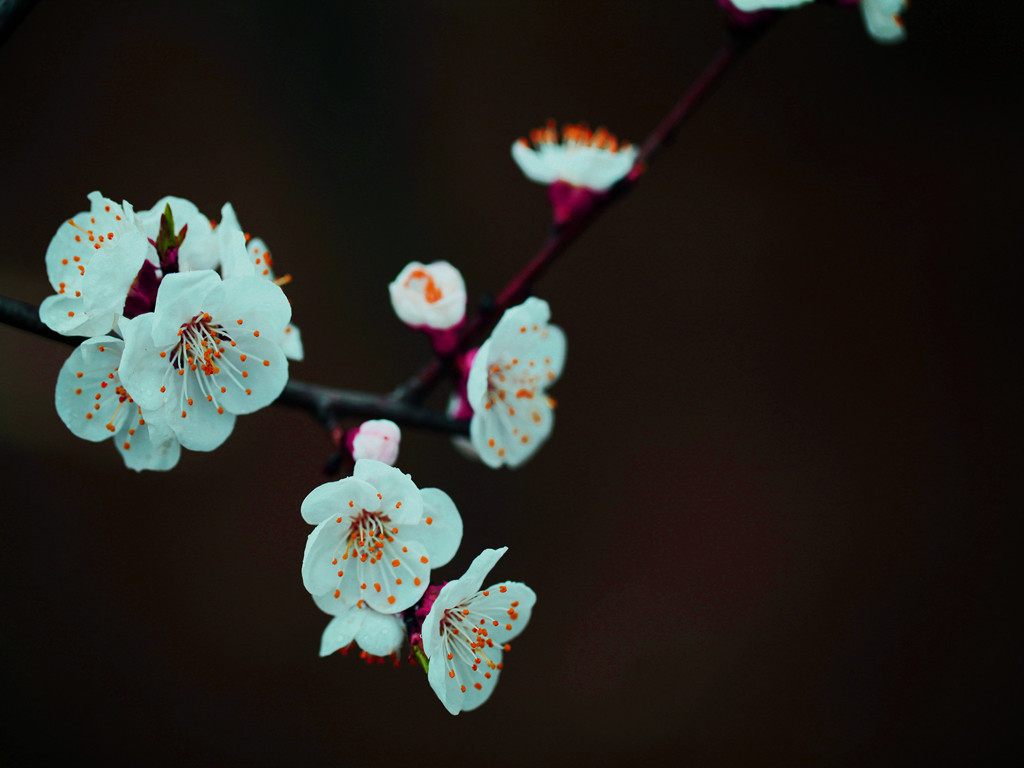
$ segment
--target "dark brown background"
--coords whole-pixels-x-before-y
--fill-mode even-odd
[[[75,440],[53,411],[52,386],[69,348],[0,327],[0,463],[3,482],[1,644],[6,705],[0,761],[18,765],[56,756],[150,765],[621,765],[664,757],[695,765],[938,765],[992,759],[1020,727],[1017,473],[1021,473],[1021,125],[1008,115],[1020,101],[1019,2],[914,2],[904,46],[874,45],[855,12],[817,6],[791,15],[739,66],[632,194],[600,220],[538,287],[571,340],[553,440],[523,470],[494,472],[460,459],[441,436],[407,431],[399,463],[421,485],[447,489],[467,522],[463,547],[441,578],[455,578],[484,546],[511,546],[494,577],[526,580],[540,599],[492,700],[480,711],[451,718],[414,668],[366,668],[355,658],[315,656],[326,620],[304,592],[298,571],[308,526],[298,517],[301,500],[320,481],[327,441],[308,415],[275,407],[245,419],[215,454],[186,453],[173,473],[134,475],[110,447]],[[408,260],[448,259],[461,268],[474,297],[501,286],[542,240],[548,212],[542,188],[524,181],[508,156],[511,141],[550,117],[603,123],[624,138],[641,141],[719,46],[723,26],[713,2],[324,3],[80,2],[42,0],[0,53],[0,292],[38,303],[49,293],[42,256],[61,219],[83,209],[93,188],[146,209],[165,193],[188,197],[213,217],[226,199],[274,251],[306,341],[307,361],[291,368],[295,378],[384,392],[427,359],[426,344],[392,317],[385,286]]]

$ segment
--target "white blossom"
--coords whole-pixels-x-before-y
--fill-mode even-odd
[[[149,424],[138,406],[122,384],[119,373],[124,344],[122,340],[106,336],[86,340],[74,350],[62,367],[58,377],[55,393],[55,402],[58,415],[74,435],[95,442],[112,438],[127,467],[136,470],[167,470],[175,466],[180,456],[180,446],[170,429]]]
[[[632,169],[639,150],[629,143],[619,144],[616,137],[603,128],[593,131],[584,125],[564,125],[560,136],[554,121],[549,121],[545,127],[531,131],[530,141],[520,137],[512,146],[512,156],[524,174],[533,181],[549,185],[559,181],[600,192],[608,189]]]
[[[88,195],[91,205],[89,211],[76,214],[61,225],[49,244],[45,258],[48,278],[56,293],[43,301],[39,311],[40,319],[54,331],[67,335],[96,336],[112,331],[121,317],[128,292],[151,248],[137,222],[132,206],[126,202],[120,205],[104,197],[97,191]]]
[[[465,316],[467,298],[465,284],[461,274],[456,268],[446,261],[437,261],[430,264],[411,262],[406,266],[389,286],[390,297],[395,313],[407,325],[417,328],[422,327],[439,330],[449,329],[459,324]]]
[[[288,363],[279,345],[273,340],[288,322],[291,307],[278,286],[259,277],[242,277],[223,280],[211,269],[171,274],[161,280],[155,310],[121,324],[125,345],[120,375],[127,389],[153,422],[170,427],[185,448],[207,451],[218,447],[232,431],[236,414],[250,413],[272,403],[280,394],[288,379]]]
[[[566,353],[566,339],[560,328],[549,324],[550,311],[547,303],[541,299],[531,298],[522,304],[507,310],[487,341],[478,351],[471,366],[467,383],[467,395],[473,414],[470,425],[470,435],[473,447],[484,463],[495,468],[503,465],[517,467],[529,458],[550,435],[554,419],[554,402],[544,391],[561,375]]]
[[[329,595],[341,605],[367,606],[382,613],[396,613],[412,606],[428,588],[430,569],[446,564],[454,555],[462,538],[462,520],[453,502],[444,492],[434,488],[419,489],[408,475],[379,461],[363,459],[356,462],[353,476],[318,486],[307,496],[302,505],[302,519],[316,527],[308,537],[302,562],[302,576],[305,587],[315,597]]]
[[[529,619],[537,597],[531,588],[519,582],[503,582],[481,590],[483,580],[508,548],[489,549],[480,554],[461,578],[449,582],[441,589],[423,622],[422,631],[423,653],[429,659],[428,680],[432,688],[449,712],[453,714],[477,708],[487,700],[492,693],[503,666],[503,652],[511,649],[508,643],[524,629]]]

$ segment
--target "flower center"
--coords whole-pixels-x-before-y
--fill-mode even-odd
[[[383,559],[386,544],[395,541],[392,533],[393,529],[387,526],[390,521],[390,516],[377,512],[371,512],[363,509],[351,523],[346,548],[343,559],[354,558],[373,564]]]
[[[431,275],[423,269],[416,269],[410,275],[405,284],[409,288],[414,280],[422,281],[423,285],[422,289],[425,300],[429,303],[435,303],[443,298],[443,292],[437,285]]]
[[[182,326],[178,332],[179,340],[170,353],[170,362],[179,372],[183,372],[186,366],[192,371],[200,370],[208,376],[221,372],[218,362],[224,353],[223,343],[235,344],[222,325],[214,322],[208,312],[193,317],[191,321]]]
[[[446,610],[441,620],[439,629],[443,639],[442,649],[445,654],[449,677],[457,680],[460,676],[456,670],[468,667],[471,675],[469,680],[460,681],[461,690],[465,693],[467,682],[478,690],[483,687],[481,682],[471,682],[473,676],[481,674],[486,681],[492,677],[491,670],[502,669],[502,664],[491,660],[488,655],[488,650],[494,648],[495,643],[489,636],[489,627],[497,627],[502,623],[499,618],[472,608],[475,596],[454,608]],[[509,646],[505,645],[503,650],[509,650]],[[455,664],[456,658],[461,664]]]

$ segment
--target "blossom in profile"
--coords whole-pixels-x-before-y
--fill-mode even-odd
[[[629,172],[635,161],[639,149],[628,143],[620,144],[615,136],[602,127],[593,132],[586,124],[564,125],[560,135],[554,120],[550,120],[545,127],[530,132],[530,140],[521,137],[512,146],[512,156],[524,174],[533,181],[544,184],[551,184],[559,181],[597,191],[607,190]]]
[[[124,341],[107,335],[88,339],[76,348],[61,368],[55,391],[55,404],[59,416],[74,435],[95,442],[112,438],[127,467],[136,470],[169,470],[177,464],[180,454],[179,442],[169,428],[156,426],[148,423],[141,410],[122,384],[119,373]]]
[[[40,306],[39,315],[42,322],[56,332],[66,335],[99,336],[112,330],[122,316],[127,295],[145,260],[150,247],[136,220],[136,215],[129,203],[118,204],[95,191],[89,194],[90,210],[77,214],[63,222],[49,244],[45,258],[48,278],[56,293],[46,298]]]
[[[393,310],[402,322],[416,329],[447,330],[460,324],[465,316],[467,298],[465,284],[460,271],[446,261],[436,261],[430,264],[410,262],[388,286]]]
[[[419,600],[428,587],[430,570],[445,564],[454,556],[462,537],[462,520],[452,500],[442,491],[433,488],[419,489],[408,475],[379,461],[363,459],[356,462],[353,476],[318,486],[305,498],[301,508],[303,519],[316,527],[308,537],[302,562],[302,576],[305,587],[315,597],[328,596],[340,606],[367,606],[381,613],[392,614],[407,609]]]
[[[534,591],[520,582],[502,582],[481,590],[482,582],[507,548],[484,550],[473,562],[464,575],[442,587],[423,622],[421,637],[423,652],[429,661],[428,680],[433,690],[451,714],[476,709],[491,696],[503,666],[503,652],[510,650],[509,642],[525,628],[536,600]]]
[[[470,436],[473,447],[483,462],[494,468],[502,466],[517,467],[528,459],[550,435],[554,418],[554,402],[545,391],[561,374],[566,354],[566,339],[560,328],[549,324],[550,310],[546,301],[531,297],[522,304],[506,311],[489,338],[474,357],[467,381],[467,398],[473,413],[470,424]]]
[[[372,459],[394,466],[397,460],[401,438],[400,428],[393,421],[385,419],[364,421],[358,428],[348,433],[346,437],[353,460]]]
[[[569,220],[576,212],[592,202],[595,196],[602,194],[627,175],[634,166],[639,150],[631,144],[619,142],[615,136],[602,127],[593,132],[586,124],[565,125],[559,134],[555,121],[549,120],[545,127],[531,131],[529,140],[520,137],[512,146],[512,157],[526,176],[533,181],[547,185],[556,224],[562,224]]]
[[[347,647],[353,642],[369,655],[382,657],[394,655],[400,650],[405,638],[405,628],[399,615],[380,613],[363,604],[346,604],[334,599],[331,595],[314,596],[314,602],[325,612],[333,616],[322,634],[319,655],[323,657]]]
[[[907,4],[906,0],[834,0],[838,5],[859,5],[866,28],[874,40],[883,43],[899,42],[906,37],[900,15],[905,9]],[[719,4],[725,8],[735,20],[742,24],[756,22],[762,13],[774,10],[784,10],[811,3],[815,0],[719,0]]]
[[[214,230],[217,240],[217,249],[222,275],[225,279],[244,276],[256,276],[271,281],[280,287],[292,281],[290,275],[278,277],[274,272],[271,252],[263,240],[257,237],[253,237],[243,231],[231,203],[226,203],[221,209],[221,220]],[[290,322],[277,340],[288,358],[292,360],[301,361],[305,355],[299,328]]]
[[[119,374],[127,390],[155,425],[170,427],[184,448],[209,452],[219,446],[232,431],[236,414],[250,413],[272,403],[281,393],[288,379],[288,362],[275,339],[290,319],[290,305],[278,285],[254,276],[222,280],[212,269],[166,275],[160,285],[154,312],[145,313],[121,324],[125,345]]]

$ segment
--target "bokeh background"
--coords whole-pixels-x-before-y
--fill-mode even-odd
[[[870,41],[856,12],[817,5],[789,15],[736,67],[633,192],[601,218],[537,286],[570,340],[554,436],[525,468],[496,472],[461,459],[442,436],[407,430],[398,464],[419,484],[448,490],[467,523],[463,548],[439,578],[456,578],[483,547],[510,546],[493,577],[526,581],[540,598],[491,701],[478,711],[450,717],[416,668],[366,667],[356,657],[316,657],[325,617],[304,592],[298,570],[307,531],[298,506],[322,476],[328,440],[308,414],[277,407],[243,419],[215,454],[186,453],[172,473],[138,475],[123,468],[113,446],[76,440],[56,417],[51,392],[68,347],[0,326],[0,648],[5,706],[0,762],[12,765],[99,757],[106,765],[633,765],[657,760],[702,765],[953,765],[994,759],[1019,741],[1021,608],[1017,586],[1021,458],[1021,173],[1021,9],[1015,0],[981,3],[914,2],[906,44],[886,48]],[[544,239],[549,214],[543,189],[524,180],[508,156],[511,142],[548,118],[604,124],[623,138],[640,142],[717,50],[725,29],[714,2],[81,2],[42,0],[0,50],[0,293],[37,303],[50,293],[42,257],[61,220],[84,209],[91,189],[146,209],[166,193],[190,198],[212,218],[231,200],[244,227],[270,244],[307,345],[293,378],[385,392],[429,359],[427,344],[393,318],[385,287],[407,261],[447,259],[461,268],[474,299],[499,288]]]

